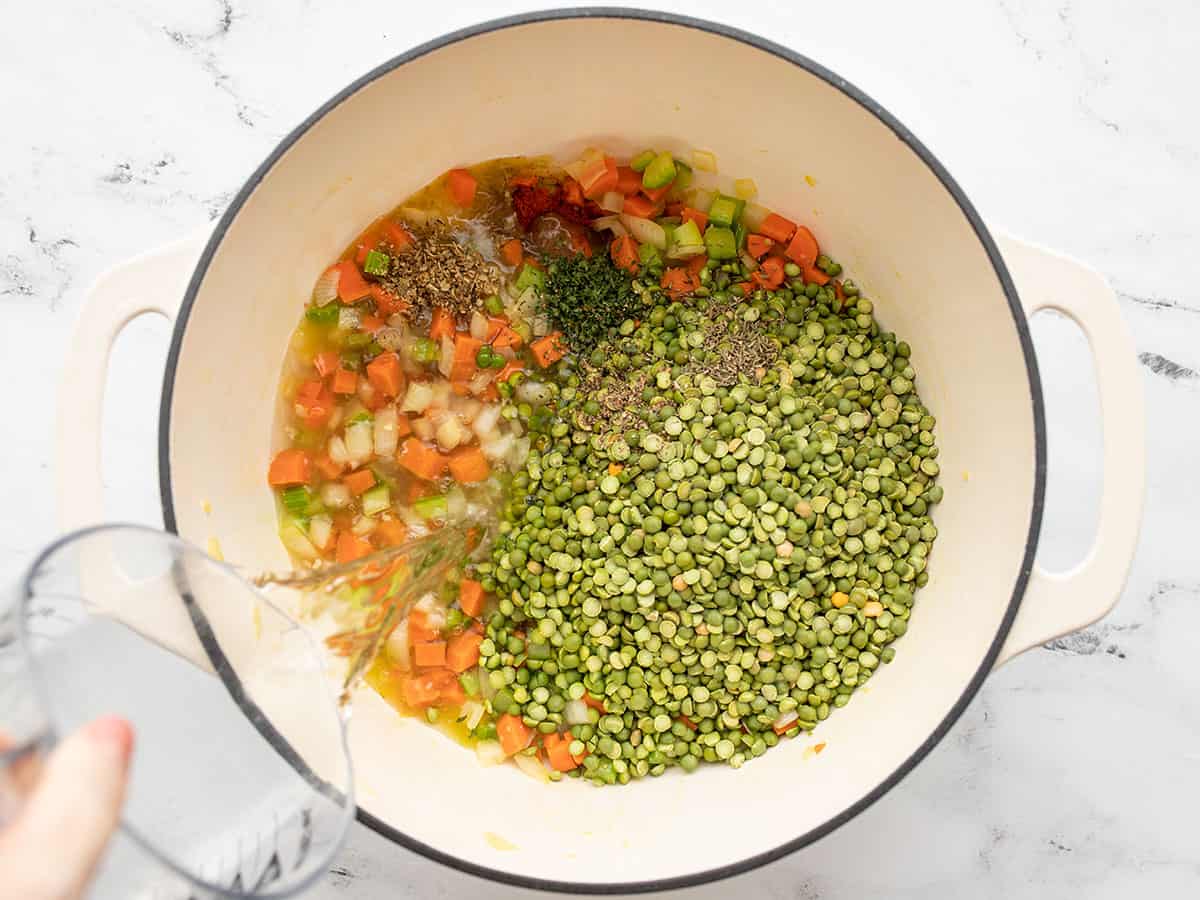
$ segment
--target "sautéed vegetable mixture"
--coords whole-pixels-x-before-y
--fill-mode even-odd
[[[317,281],[294,336],[280,390],[287,405],[286,444],[270,463],[268,481],[279,497],[281,538],[295,559],[312,566],[358,559],[456,523],[488,523],[489,541],[391,631],[367,678],[402,713],[423,716],[473,746],[483,762],[510,760],[542,780],[572,776],[607,785],[722,761],[737,767],[784,740],[814,729],[896,654],[937,533],[930,511],[941,499],[934,420],[917,393],[909,346],[876,323],[871,302],[801,224],[758,204],[749,179],[721,188],[711,154],[645,151],[624,162],[594,150],[562,169],[546,159],[503,159],[449,172],[371,225]]]

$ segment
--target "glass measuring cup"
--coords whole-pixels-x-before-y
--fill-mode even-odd
[[[267,595],[247,583],[235,570],[173,536],[143,527],[120,525],[88,529],[68,535],[45,550],[26,572],[0,622],[0,732],[6,737],[0,755],[0,825],[19,813],[20,799],[10,775],[15,766],[46,754],[59,739],[100,714],[117,714],[131,720],[137,736],[127,796],[119,829],[89,895],[97,898],[288,897],[310,885],[324,873],[341,844],[355,812],[343,711],[336,700],[345,679],[344,667]]]

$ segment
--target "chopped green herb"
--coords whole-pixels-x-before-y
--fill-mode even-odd
[[[576,352],[586,352],[607,335],[609,329],[632,317],[642,302],[632,288],[632,277],[614,264],[607,254],[588,258],[580,254],[554,261],[550,266],[542,293],[542,308],[564,335],[569,346]]]

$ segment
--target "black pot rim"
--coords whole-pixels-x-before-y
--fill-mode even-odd
[[[1033,567],[1044,506],[1046,470],[1046,436],[1040,378],[1026,318],[1007,268],[981,217],[943,165],[905,126],[873,99],[841,77],[795,51],[730,26],[671,13],[626,8],[586,7],[532,12],[491,20],[441,36],[396,56],[347,85],[288,134],[252,174],[217,223],[191,277],[174,328],[164,375],[159,426],[159,481],[165,528],[177,532],[171,484],[169,439],[175,373],[190,312],[213,255],[241,208],[282,155],[328,112],[367,85],[403,65],[449,45],[498,30],[551,21],[580,18],[625,19],[654,22],[699,30],[745,44],[794,64],[829,84],[872,114],[925,163],[956,202],[988,256],[1010,308],[1024,358],[1030,389],[1036,453],[1034,493],[1022,564],[1000,627],[981,663],[960,696],[936,729],[902,764],[863,798],[817,827],[789,841],[733,863],[680,876],[633,882],[571,882],[524,876],[476,864],[437,849],[407,835],[360,808],[356,816],[366,826],[403,847],[462,872],[501,883],[543,891],[603,895],[640,893],[693,887],[741,874],[790,854],[824,837],[864,811],[903,779],[939,743],[969,705],[995,663],[1017,613]]]

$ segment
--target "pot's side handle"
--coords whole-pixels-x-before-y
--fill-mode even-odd
[[[1111,610],[1119,598],[1135,552],[1142,513],[1144,493],[1144,417],[1142,385],[1131,334],[1122,320],[1116,295],[1100,274],[1073,260],[1003,235],[997,240],[1029,318],[1042,309],[1054,309],[1073,319],[1088,339],[1097,374],[1103,434],[1103,483],[1096,539],[1084,559],[1070,571],[1051,573],[1035,566],[1015,622],[998,659],[997,665],[1024,651],[1095,622]]]
[[[174,322],[189,278],[207,238],[207,230],[118,265],[99,276],[86,295],[69,344],[59,388],[56,422],[56,455],[57,507],[60,526],[68,531],[104,521],[105,517],[101,462],[101,434],[104,396],[110,352],[118,335],[129,322],[143,313],[159,313]]]

